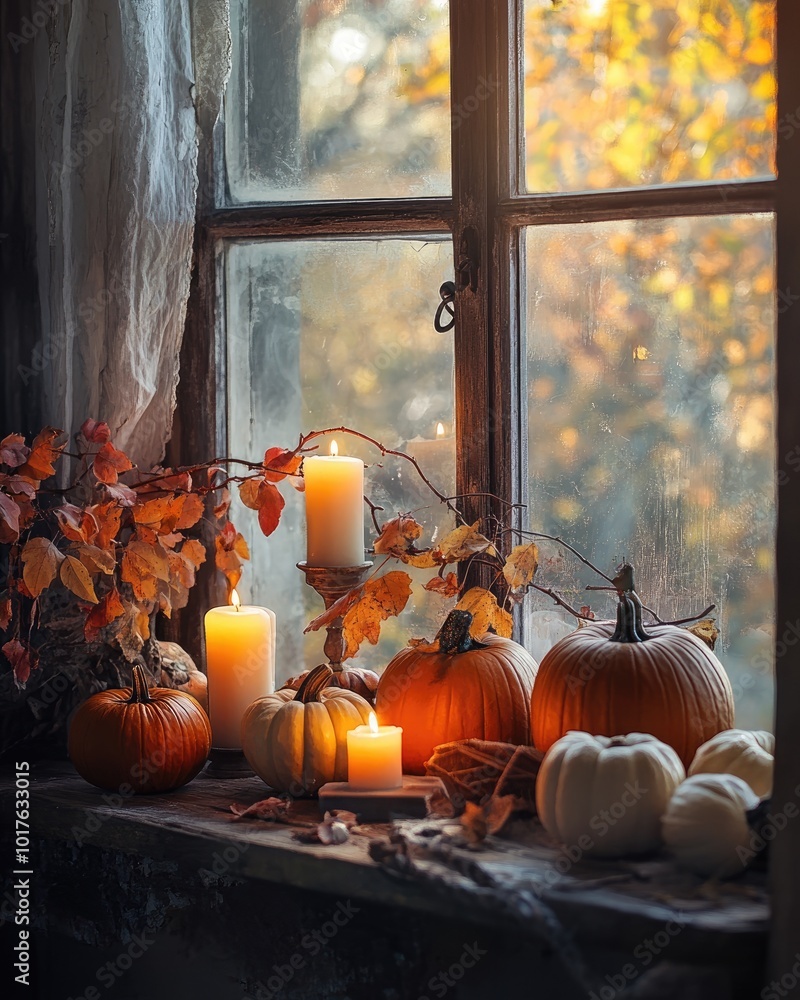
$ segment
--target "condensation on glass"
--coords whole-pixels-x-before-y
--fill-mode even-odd
[[[403,239],[231,243],[226,250],[227,339],[229,455],[260,462],[268,446],[294,447],[302,432],[345,425],[369,434],[388,447],[413,453],[430,479],[447,495],[455,492],[453,338],[434,333],[432,320],[437,288],[452,272],[452,243],[435,236],[426,242]],[[323,606],[294,565],[305,558],[305,522],[302,496],[284,483],[281,487],[287,501],[280,526],[268,540],[260,534],[255,517],[235,498],[231,516],[249,542],[252,556],[239,587],[244,599],[274,609],[278,623],[277,675],[280,682],[321,660],[323,634],[302,635],[305,626]],[[383,508],[377,515],[382,522],[404,511],[414,511],[430,530],[420,544],[452,523],[408,463],[381,455],[359,439],[335,434],[341,453],[359,456],[366,462],[366,488],[372,502]],[[422,591],[418,581],[406,612],[384,623],[378,647],[365,643],[355,663],[381,669],[411,636],[434,636],[446,606],[439,596]],[[365,547],[370,547],[375,536],[367,510]],[[431,572],[414,571],[422,582]]]
[[[525,81],[524,86],[525,171],[528,192],[536,193],[607,189],[692,182],[738,180],[775,175],[776,84],[774,59],[775,3],[758,0],[641,0],[524,0]]]
[[[775,460],[774,218],[764,214],[527,228],[524,241],[528,265],[526,305],[529,429],[530,522],[533,529],[564,536],[609,575],[624,556],[635,564],[642,598],[665,619],[683,618],[713,603],[721,637],[716,650],[731,678],[737,705],[737,726],[771,729],[773,705],[774,563],[776,486],[782,479]],[[576,609],[588,604],[601,619],[614,613],[610,596],[582,589],[604,581],[548,543],[541,559],[541,577],[562,590]],[[528,624],[535,656],[575,626],[572,618],[540,595],[530,604]]]
[[[228,195],[232,203],[368,198],[446,196],[450,191],[450,94],[448,0],[283,0],[232,0],[233,71],[227,91],[225,137]]]

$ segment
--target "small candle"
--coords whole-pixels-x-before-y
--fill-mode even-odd
[[[353,790],[386,790],[402,786],[402,728],[393,726],[378,726],[376,715],[372,711],[369,718],[369,725],[362,725],[347,733],[348,770],[348,783]]]
[[[232,605],[210,609],[204,618],[209,707],[213,747],[223,749],[241,749],[241,723],[245,712],[251,703],[275,690],[275,659],[276,621],[274,612],[266,608],[241,605],[235,589],[232,593]]]
[[[314,567],[342,567],[357,566],[364,563],[364,464],[360,459],[338,455],[337,445],[333,440],[330,455],[309,457],[304,460],[305,495],[307,528],[307,565]]]

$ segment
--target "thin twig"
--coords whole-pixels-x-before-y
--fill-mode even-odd
[[[592,616],[582,614],[569,605],[558,593],[549,588],[544,587],[531,582],[530,587],[552,598],[555,603],[563,607],[577,619],[589,621],[596,621]]]

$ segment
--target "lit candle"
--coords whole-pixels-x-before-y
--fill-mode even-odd
[[[213,608],[206,613],[204,621],[206,644],[206,660],[208,683],[209,714],[212,730],[212,746],[221,749],[239,749],[242,745],[240,729],[244,713],[251,703],[275,690],[275,659],[276,621],[274,612],[266,608],[241,605],[237,593],[233,589],[231,606]]]
[[[307,532],[307,564],[312,567],[344,567],[362,565],[365,559],[364,540],[364,464],[360,459],[338,455],[337,445],[333,440],[330,455],[309,457],[304,460],[304,467]]]
[[[368,725],[359,726],[347,733],[348,771],[348,783],[353,790],[386,790],[402,786],[402,728],[393,726],[378,726],[376,715],[371,711]]]

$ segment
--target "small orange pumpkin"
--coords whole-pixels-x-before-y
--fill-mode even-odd
[[[156,687],[149,689],[141,665],[132,667],[132,688],[110,689],[94,694],[76,710],[71,724],[68,739],[69,755],[78,773],[88,782],[103,789],[130,789],[137,794],[169,791],[182,786],[197,775],[207,759],[211,746],[211,727],[204,710],[191,695],[172,689]]]
[[[376,700],[376,712],[381,724],[403,727],[403,771],[423,775],[425,762],[431,757],[435,747],[458,740],[473,738],[515,744],[528,744],[530,739],[529,706],[537,669],[536,661],[517,642],[492,634],[484,635],[478,643],[468,633],[473,617],[468,611],[453,610],[438,633],[439,647],[438,652],[424,652],[414,647],[403,649],[391,660],[380,679]]]
[[[532,699],[531,723],[534,747],[544,752],[572,729],[595,735],[611,737],[632,732],[647,733],[673,747],[687,769],[699,746],[721,731],[732,728],[734,715],[732,691],[725,669],[707,645],[687,630],[670,625],[641,626],[641,604],[634,590],[619,594],[616,624],[602,621],[578,629],[557,642],[542,659]]]
[[[327,683],[326,687],[336,687],[352,691],[365,699],[373,706],[375,701],[375,695],[379,680],[378,676],[374,671],[364,668],[357,668],[343,663],[328,663],[329,667],[332,673]],[[311,672],[305,671],[299,675],[292,677],[285,683],[284,688],[295,690],[299,690]]]

